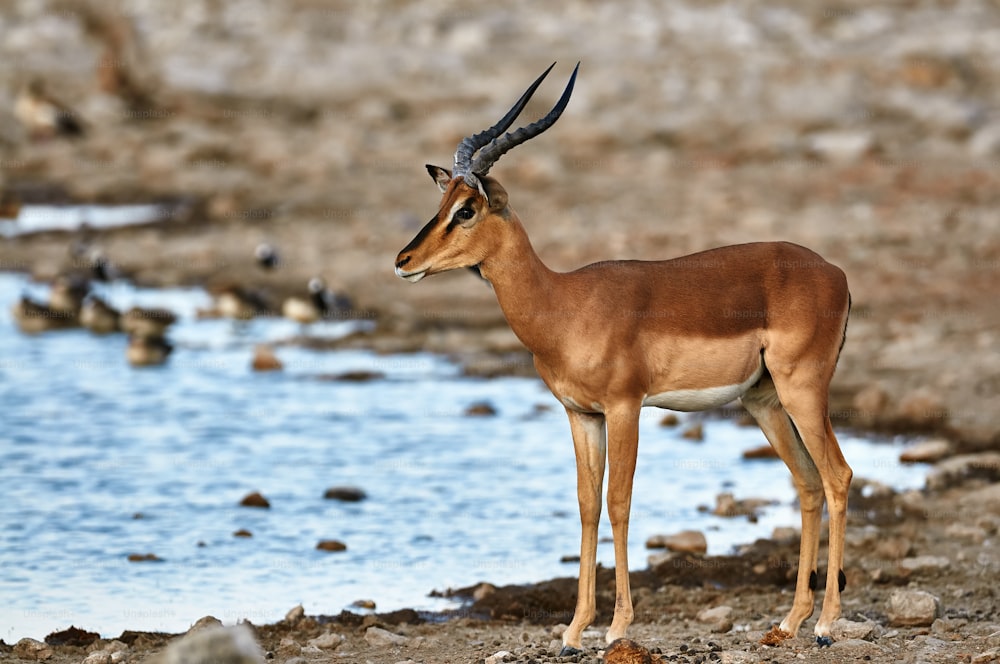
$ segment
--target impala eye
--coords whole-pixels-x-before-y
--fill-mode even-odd
[[[467,207],[463,207],[455,213],[455,217],[461,220],[466,221],[472,219],[475,215],[475,211],[471,208]]]

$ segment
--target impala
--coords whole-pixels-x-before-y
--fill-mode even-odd
[[[667,261],[601,261],[564,274],[552,271],[537,256],[503,186],[486,173],[504,153],[553,126],[570,100],[577,69],[554,108],[539,121],[504,135],[552,66],[548,68],[495,126],[460,142],[452,170],[427,165],[443,196],[438,212],[396,257],[395,274],[412,282],[449,269],[471,268],[491,284],[504,315],[515,334],[532,353],[538,374],[567,411],[574,444],[582,531],[578,595],[574,616],[563,637],[565,654],[581,649],[581,633],[595,619],[596,548],[605,466],[609,469],[607,500],[615,551],[616,602],[607,642],[624,637],[633,617],[627,556],[627,540],[640,411],[644,405],[689,412],[714,408],[740,398],[790,471],[801,503],[802,532],[795,595],[790,613],[771,632],[777,640],[793,636],[813,611],[823,499],[829,510],[829,557],[822,611],[814,630],[820,644],[829,644],[831,626],[840,613],[840,594],[846,582],[842,569],[848,488],[853,474],[841,452],[828,415],[829,387],[845,337],[850,301],[845,273],[806,248],[785,242],[763,242],[723,247]]]

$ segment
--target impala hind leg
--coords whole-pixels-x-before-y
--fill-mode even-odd
[[[766,374],[760,383],[743,396],[742,403],[755,419],[773,448],[789,469],[799,498],[802,524],[796,585],[792,608],[779,625],[780,630],[792,637],[796,634],[802,622],[810,617],[814,610],[815,573],[817,563],[824,493],[823,484],[818,470],[779,400],[770,376]]]
[[[582,531],[581,540],[578,597],[573,619],[563,636],[563,654],[570,654],[581,649],[581,634],[594,620],[596,613],[596,554],[606,453],[605,417],[599,414],[587,414],[567,410],[572,432],[576,459],[578,496]]]
[[[829,516],[829,538],[827,578],[822,610],[814,631],[821,644],[828,643],[832,624],[841,614],[840,594],[846,582],[843,572],[843,562],[848,492],[852,477],[852,471],[843,456],[829,419],[827,390],[816,391],[814,377],[806,376],[796,385],[793,375],[789,385],[775,379],[778,394],[821,478]]]

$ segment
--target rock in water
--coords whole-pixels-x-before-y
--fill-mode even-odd
[[[360,488],[348,486],[335,486],[327,489],[324,495],[324,499],[336,500],[344,502],[359,502],[365,499],[367,496],[366,492]]]
[[[241,506],[260,508],[270,508],[270,503],[260,492],[253,492],[243,498],[240,503]]]
[[[264,656],[249,627],[242,625],[231,627],[211,627],[193,632],[170,644],[164,653],[163,664],[265,664]]]

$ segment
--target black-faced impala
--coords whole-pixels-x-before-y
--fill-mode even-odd
[[[791,611],[772,632],[778,639],[792,637],[813,612],[822,511],[825,498],[829,513],[829,556],[823,609],[814,630],[821,644],[829,643],[831,626],[840,613],[840,594],[846,582],[842,569],[848,488],[853,474],[841,452],[828,415],[829,387],[845,336],[850,300],[845,273],[807,248],[784,242],[764,242],[722,247],[667,261],[601,261],[564,274],[549,270],[537,256],[503,186],[486,173],[505,152],[552,127],[568,103],[576,76],[576,69],[556,106],[540,121],[504,135],[549,70],[545,71],[496,125],[459,143],[452,170],[426,166],[443,195],[438,212],[396,257],[395,272],[412,283],[429,275],[458,268],[472,268],[492,285],[501,308],[514,333],[533,354],[536,371],[567,411],[574,442],[582,532],[578,597],[574,617],[563,636],[564,652],[581,649],[581,634],[595,617],[596,549],[605,464],[609,467],[607,504],[615,542],[616,600],[607,642],[624,637],[633,617],[627,557],[627,539],[640,410],[645,405],[689,412],[715,408],[739,398],[791,472],[801,505],[802,532],[796,588]]]

